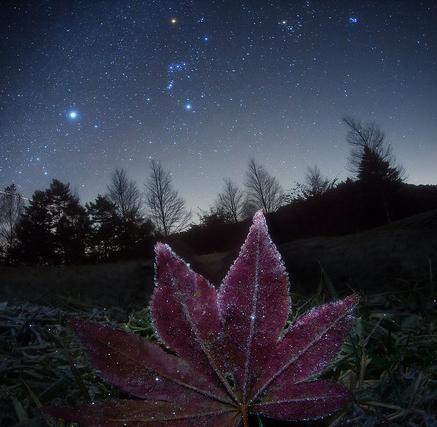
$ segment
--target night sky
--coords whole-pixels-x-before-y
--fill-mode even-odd
[[[317,164],[325,174],[345,179],[349,147],[345,141],[346,130],[340,121],[343,115],[351,115],[366,121],[376,120],[384,130],[398,160],[406,169],[408,183],[437,183],[437,1],[400,0],[348,1],[247,0],[199,1],[167,0],[130,1],[126,0],[33,1],[1,1],[0,17],[0,187],[15,182],[26,197],[38,188],[45,188],[54,177],[70,183],[85,202],[104,192],[112,169],[122,166],[143,188],[150,159],[157,159],[173,172],[176,184],[192,209],[206,208],[215,198],[225,176],[242,183],[249,158],[256,158],[289,189],[304,176],[307,167]]]

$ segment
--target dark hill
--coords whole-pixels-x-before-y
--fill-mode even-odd
[[[306,199],[298,198],[268,216],[269,227],[273,239],[277,244],[290,242],[299,239],[321,236],[338,236],[362,232],[400,220],[430,210],[437,209],[437,185],[423,185],[401,184],[397,189],[386,195],[386,201],[376,200],[373,193],[369,195],[357,181],[347,180],[319,197],[315,197]],[[212,215],[205,218],[203,223],[194,226],[187,231],[171,238],[170,243],[181,253],[196,255],[218,252],[231,251],[238,247],[247,232],[249,225],[249,221],[245,221],[235,224],[224,223],[219,217]]]
[[[346,286],[356,290],[373,290],[389,289],[405,283],[431,282],[437,266],[437,210],[433,210],[363,232],[343,236],[329,237],[316,237],[298,240],[278,245],[290,276],[290,281],[298,291],[304,293],[314,290],[320,282],[323,270],[326,279],[330,280],[336,288],[345,290]],[[224,253],[199,256],[199,268],[216,283],[224,275],[235,254]]]
[[[434,271],[437,265],[437,209],[367,231],[349,235],[333,237],[316,237],[297,240],[279,245],[294,289],[304,293],[313,290],[320,281],[322,267],[336,289],[352,288],[356,290],[392,289],[404,283],[426,282],[432,285]],[[91,305],[128,306],[143,307],[153,288],[153,270],[151,262],[132,261],[95,265],[30,267],[0,267],[0,301],[29,301],[41,303],[65,304],[68,299]],[[182,255],[198,270],[215,283],[219,283],[235,257],[241,242],[237,241],[233,251],[196,256]]]

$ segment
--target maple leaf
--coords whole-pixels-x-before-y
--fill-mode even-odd
[[[290,308],[288,277],[278,251],[270,239],[263,213],[257,212],[244,245],[218,291],[163,244],[156,244],[156,285],[150,304],[154,325],[162,346],[148,341],[139,336],[116,330],[109,327],[78,319],[71,321],[71,326],[88,352],[90,360],[106,380],[133,396],[137,400],[115,400],[74,408],[46,408],[45,412],[52,417],[78,422],[85,426],[137,427],[142,426],[249,426],[249,415],[254,414],[282,420],[308,420],[326,416],[342,408],[351,398],[350,392],[341,385],[313,378],[333,360],[351,327],[353,320],[352,312],[358,301],[355,295],[316,308],[303,315],[285,330]]]

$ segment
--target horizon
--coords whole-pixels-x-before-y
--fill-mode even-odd
[[[103,186],[103,189],[94,194],[90,194],[86,200],[81,193],[80,189],[72,182],[68,180],[64,180],[54,176],[49,179],[44,187],[36,188],[27,195],[20,192],[21,186],[14,182],[9,183],[17,186],[19,192],[23,199],[27,201],[31,200],[35,191],[47,189],[53,180],[58,180],[69,185],[72,192],[79,197],[80,203],[84,206],[86,203],[94,201],[98,195],[107,195],[108,191],[107,186],[110,182],[110,177],[111,173],[109,173],[107,179],[107,184]],[[184,188],[177,187],[178,180],[173,171],[168,171],[171,173],[174,180],[175,187],[187,203],[187,208],[195,215],[202,211],[205,211],[212,206],[223,186],[223,180],[228,177],[223,177],[220,182],[221,186],[217,187],[217,193],[213,194],[210,203],[204,206],[199,206],[193,207],[188,204],[188,200],[184,194]],[[286,186],[277,175],[271,174],[278,179],[285,193],[291,192],[296,184],[304,182],[307,169],[304,169],[301,177],[291,181],[290,179],[290,185]],[[330,175],[326,177],[333,179],[336,178],[339,183],[344,181],[349,178],[355,179],[352,172],[347,169],[348,164],[346,163],[342,174]],[[433,182],[423,182],[411,180],[407,169],[404,183],[414,185],[437,185],[437,181]],[[144,182],[148,176],[146,172],[142,182],[136,180],[129,174],[129,170],[122,168],[118,168],[126,171],[128,177],[136,182],[141,193],[142,200],[144,196]],[[243,170],[242,168],[241,178],[240,182],[233,180],[244,192],[244,176],[247,170],[247,165],[250,159],[249,157]],[[150,169],[148,164],[146,164],[146,171]],[[4,193],[1,189],[0,194]]]

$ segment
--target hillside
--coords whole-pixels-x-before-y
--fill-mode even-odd
[[[356,290],[391,288],[403,283],[432,280],[432,273],[437,265],[437,209],[417,215],[365,232],[337,237],[317,237],[298,240],[280,245],[279,249],[287,266],[295,290],[306,293],[314,289],[321,280],[321,267],[337,289],[350,287]],[[68,300],[90,304],[114,306],[143,306],[153,288],[153,273],[152,262],[145,260],[144,262],[134,261],[95,265],[26,267],[0,267],[0,301],[31,301],[37,303],[65,304]],[[214,283],[218,284],[236,255],[237,247],[233,252],[217,253],[185,258],[199,271]]]

